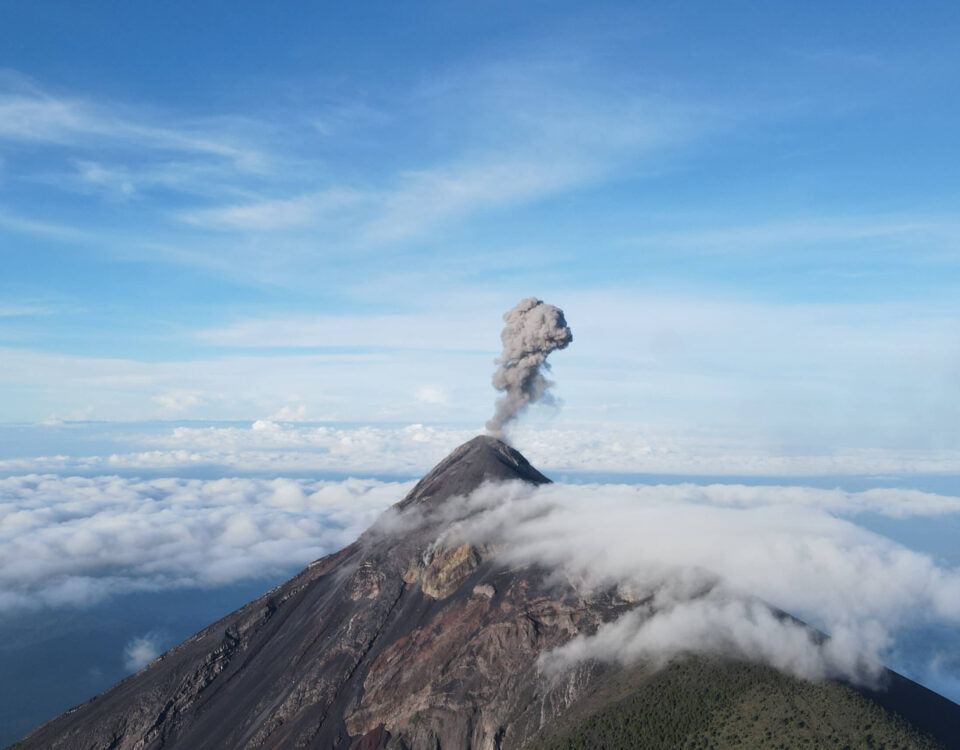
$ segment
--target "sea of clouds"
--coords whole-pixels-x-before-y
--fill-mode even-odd
[[[960,513],[960,498],[915,491],[885,490],[850,492],[799,487],[723,485],[531,485],[521,482],[484,486],[467,497],[446,504],[442,512],[445,533],[438,544],[476,543],[491,545],[505,565],[538,564],[585,588],[615,588],[641,605],[589,636],[581,636],[543,658],[548,671],[590,659],[662,663],[680,653],[721,653],[763,662],[807,680],[837,677],[874,685],[900,634],[933,625],[960,627],[960,571],[857,525],[852,518],[864,511],[894,518],[935,517]],[[416,516],[385,517],[386,526],[422,523]],[[823,631],[810,630],[796,617]]]
[[[838,673],[865,680],[893,646],[900,631],[933,623],[960,624],[960,572],[855,524],[856,515],[867,512],[900,519],[960,514],[960,498],[913,490],[875,489],[859,492],[790,486],[700,485],[571,485],[559,483],[536,488],[522,484],[487,486],[466,498],[448,503],[448,534],[496,544],[508,564],[540,563],[592,585],[616,585],[648,604],[589,638],[576,639],[554,657],[629,658],[687,650],[732,650],[810,678]],[[210,480],[28,475],[0,479],[0,614],[47,607],[87,605],[130,591],[218,586],[285,573],[348,544],[409,490],[413,483],[354,479],[339,481],[239,478]],[[772,614],[766,604],[802,618],[833,636],[821,645],[793,621]]]
[[[219,474],[282,473],[331,473],[373,476],[420,476],[477,431],[464,427],[415,424],[397,426],[312,424],[265,418],[246,424],[149,424],[66,424],[23,427],[9,440],[24,443],[28,434],[40,445],[59,445],[56,454],[0,457],[0,475],[53,472],[93,474],[159,472],[174,474],[214,466]],[[728,435],[668,433],[640,426],[614,424],[522,426],[512,429],[511,438],[533,464],[548,472],[609,473],[733,476],[960,475],[960,450],[861,449],[851,448],[826,452],[759,439],[736,439]],[[96,441],[88,434],[98,429]]]
[[[26,475],[0,479],[0,616],[38,607],[92,605],[111,596],[135,591],[220,586],[247,579],[262,578],[285,573],[352,542],[387,507],[401,498],[412,484],[360,479],[340,481],[234,478],[207,480],[168,478],[146,480],[113,476],[67,477],[52,475]]]

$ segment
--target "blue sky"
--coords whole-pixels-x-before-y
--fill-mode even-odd
[[[576,339],[553,363],[563,409],[539,418],[573,424],[618,422],[685,435],[704,431],[827,452],[838,449],[960,450],[957,177],[959,10],[949,3],[739,4],[492,3],[374,4],[96,3],[2,2],[0,38],[0,421],[300,418],[322,421],[483,424],[494,395],[489,385],[502,312],[531,294],[564,308]]]

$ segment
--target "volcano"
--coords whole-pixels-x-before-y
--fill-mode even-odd
[[[428,474],[385,517],[346,548],[314,562],[295,577],[195,635],[101,695],[49,722],[13,747],[23,750],[215,750],[311,748],[321,750],[507,750],[516,748],[877,747],[960,748],[960,706],[890,671],[881,690],[868,690],[836,681],[807,683],[759,665],[716,657],[685,657],[659,669],[588,663],[548,680],[539,667],[539,656],[637,607],[637,602],[613,590],[584,592],[540,567],[504,568],[487,547],[438,544],[449,523],[448,502],[492,481],[550,482],[517,451],[497,439],[481,435],[459,447]],[[419,522],[405,526],[396,520],[412,516]]]

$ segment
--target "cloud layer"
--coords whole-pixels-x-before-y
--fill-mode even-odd
[[[909,605],[917,612],[952,613],[960,604],[954,602],[955,576],[925,557],[872,534],[841,518],[867,512],[898,518],[960,514],[960,498],[910,490],[878,489],[856,492],[792,486],[688,485],[554,485],[539,491],[516,490],[505,496],[480,494],[477,501],[491,506],[480,532],[506,540],[519,556],[532,555],[549,565],[579,566],[579,574],[596,579],[631,580],[637,570],[654,576],[671,566],[710,571],[794,613],[821,613],[828,592],[819,585],[825,579],[840,587],[827,617],[832,623],[859,602],[866,602],[858,618],[877,612],[885,600],[891,601],[885,618]],[[0,479],[0,613],[36,606],[83,605],[125,591],[221,585],[244,579],[284,573],[352,542],[385,509],[405,495],[413,483],[354,479],[339,481],[238,478],[209,480],[29,475]],[[789,598],[783,599],[780,575],[791,579]],[[830,568],[834,559],[851,567]]]
[[[238,479],[201,480],[171,479],[140,480],[115,477],[80,478],[32,475],[0,479],[0,616],[28,608],[92,604],[112,595],[130,591],[188,587],[215,587],[237,581],[286,573],[316,558],[349,544],[387,507],[404,496],[411,483],[386,483],[373,480],[349,480],[338,482]]]
[[[578,486],[555,484],[538,488],[517,484],[485,487],[447,509],[450,525],[443,544],[462,539],[495,545],[499,557],[508,564],[540,564],[585,587],[615,587],[643,606],[591,636],[579,638],[547,658],[547,666],[588,658],[661,661],[679,652],[739,653],[809,679],[840,675],[868,682],[895,646],[898,633],[933,624],[960,627],[960,570],[939,566],[933,559],[866,530],[837,515],[870,508],[899,517],[916,513],[960,512],[957,498],[921,498],[913,494],[823,492],[804,488]],[[799,617],[832,636],[824,644],[791,619],[778,615],[777,610]]]
[[[841,675],[869,683],[883,660],[898,652],[900,634],[923,627],[960,627],[960,572],[854,524],[857,514],[870,513],[897,519],[960,515],[960,498],[912,490],[876,489],[859,492],[792,486],[697,485],[557,485],[538,488],[522,485],[489,486],[444,506],[445,542],[458,537],[495,544],[505,564],[545,564],[566,580],[588,588],[613,586],[640,605],[635,612],[545,657],[547,671],[588,658],[661,661],[683,651],[733,652],[811,679]],[[285,574],[349,543],[410,489],[413,483],[351,479],[339,481],[239,478],[210,480],[28,475],[0,479],[0,617],[40,607],[85,606],[124,592],[224,585],[237,581]],[[130,645],[125,659],[132,670],[152,653],[150,638]],[[795,615],[832,635],[826,643],[770,607]]]
[[[286,406],[269,418],[246,424],[132,425],[57,425],[55,419],[39,426],[0,426],[0,438],[9,433],[18,444],[26,444],[31,434],[40,450],[56,444],[55,455],[0,458],[0,475],[24,473],[127,473],[147,470],[178,473],[182,470],[216,466],[219,473],[294,472],[329,472],[384,476],[420,476],[456,447],[476,434],[474,429],[440,425],[411,424],[404,426],[336,426],[302,422],[308,412],[298,406]],[[699,436],[660,431],[640,425],[595,423],[557,427],[522,425],[512,428],[510,441],[536,465],[558,479],[567,472],[600,473],[777,477],[928,474],[934,475],[960,474],[960,450],[850,449],[829,452],[788,448],[775,443],[706,433]],[[415,395],[422,403],[437,402],[447,394],[428,387]],[[90,455],[92,444],[99,447],[98,455]]]

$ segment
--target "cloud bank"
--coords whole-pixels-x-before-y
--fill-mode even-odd
[[[60,433],[49,432],[58,422],[31,426],[0,425],[0,437],[10,433],[11,440],[23,445],[32,429],[37,446],[57,446],[53,455],[0,458],[0,475],[31,473],[127,473],[147,470],[178,473],[184,469],[215,466],[220,474],[319,472],[381,476],[420,476],[460,444],[477,434],[474,429],[440,425],[410,424],[403,426],[348,426],[297,422],[307,413],[292,407],[248,424],[192,423],[188,425],[138,424],[61,425]],[[643,425],[598,423],[557,427],[522,425],[511,428],[511,441],[539,468],[560,479],[566,472],[681,475],[786,477],[927,474],[960,474],[960,451],[879,449],[820,452],[785,451],[778,445],[720,435],[691,436],[665,432]],[[429,390],[417,394],[420,399],[438,399],[442,394]],[[100,446],[98,455],[89,455],[92,443]]]
[[[720,651],[758,660],[810,680],[839,675],[866,682],[876,676],[879,663],[897,652],[899,635],[920,627],[960,627],[960,572],[857,526],[851,519],[864,512],[900,518],[960,515],[960,498],[910,490],[876,489],[859,492],[793,486],[685,485],[490,485],[444,505],[445,543],[456,537],[497,545],[499,557],[508,565],[541,564],[585,588],[612,587],[639,606],[634,612],[543,657],[547,672],[589,659],[661,662],[679,653]],[[342,481],[238,478],[212,480],[30,475],[0,479],[0,618],[30,609],[89,605],[124,592],[227,585],[240,580],[288,574],[310,561],[348,544],[409,490],[413,483],[350,479]],[[131,644],[126,658],[130,669],[147,658],[149,642]],[[789,612],[831,635],[826,642],[778,611]]]
[[[808,680],[840,676],[869,683],[894,647],[898,633],[933,624],[960,627],[960,572],[834,515],[874,506],[895,517],[917,512],[958,513],[957,499],[927,498],[932,505],[907,492],[898,501],[888,494],[828,492],[799,488],[576,486],[556,484],[537,488],[519,483],[484,487],[446,509],[449,527],[440,544],[463,540],[493,545],[498,557],[508,565],[540,564],[585,588],[613,588],[642,606],[589,636],[580,637],[544,658],[548,669],[585,659],[661,662],[678,653],[703,652],[735,654],[764,662]],[[825,642],[783,613],[798,617],[830,635]]]
[[[875,684],[881,672],[881,663],[861,652],[857,643],[849,643],[837,638],[822,641],[817,632],[792,619],[782,616],[762,603],[734,597],[721,592],[711,592],[706,595],[683,601],[660,601],[657,606],[642,606],[601,627],[595,635],[578,637],[541,657],[541,664],[547,674],[554,676],[586,660],[618,662],[630,665],[643,661],[658,669],[675,656],[685,654],[723,655],[766,664],[794,676],[813,681],[839,677],[859,683]]]
[[[851,610],[846,591],[856,589],[855,602],[872,596],[864,612],[873,613],[889,594],[893,613],[910,603],[918,611],[950,612],[954,574],[937,567],[930,559],[867,532],[839,517],[869,512],[894,518],[933,517],[960,513],[960,498],[910,490],[878,489],[856,492],[791,486],[687,485],[554,485],[537,492],[513,491],[506,499],[481,493],[470,501],[491,505],[476,533],[503,539],[520,561],[527,554],[548,565],[579,566],[578,574],[595,580],[628,581],[638,570],[654,576],[668,567],[710,571],[794,613],[820,612],[826,599],[821,580],[844,586],[828,615],[834,619]],[[282,574],[352,542],[380,513],[405,495],[413,483],[354,479],[339,481],[239,478],[209,480],[29,475],[0,479],[0,614],[36,607],[85,605],[128,591],[224,585],[245,579]],[[790,577],[791,598],[781,601],[780,574]],[[939,609],[930,609],[923,597],[939,592]],[[835,570],[827,564],[834,558],[857,566]],[[773,566],[780,572],[770,580],[759,574]],[[911,574],[918,577],[913,599],[909,599]]]
[[[242,580],[283,574],[352,542],[384,509],[401,498],[413,484],[353,479],[340,482],[240,479],[197,480],[181,479],[138,480],[115,477],[83,478],[33,475],[0,479],[0,615],[47,606],[83,606],[129,591],[219,586]]]

